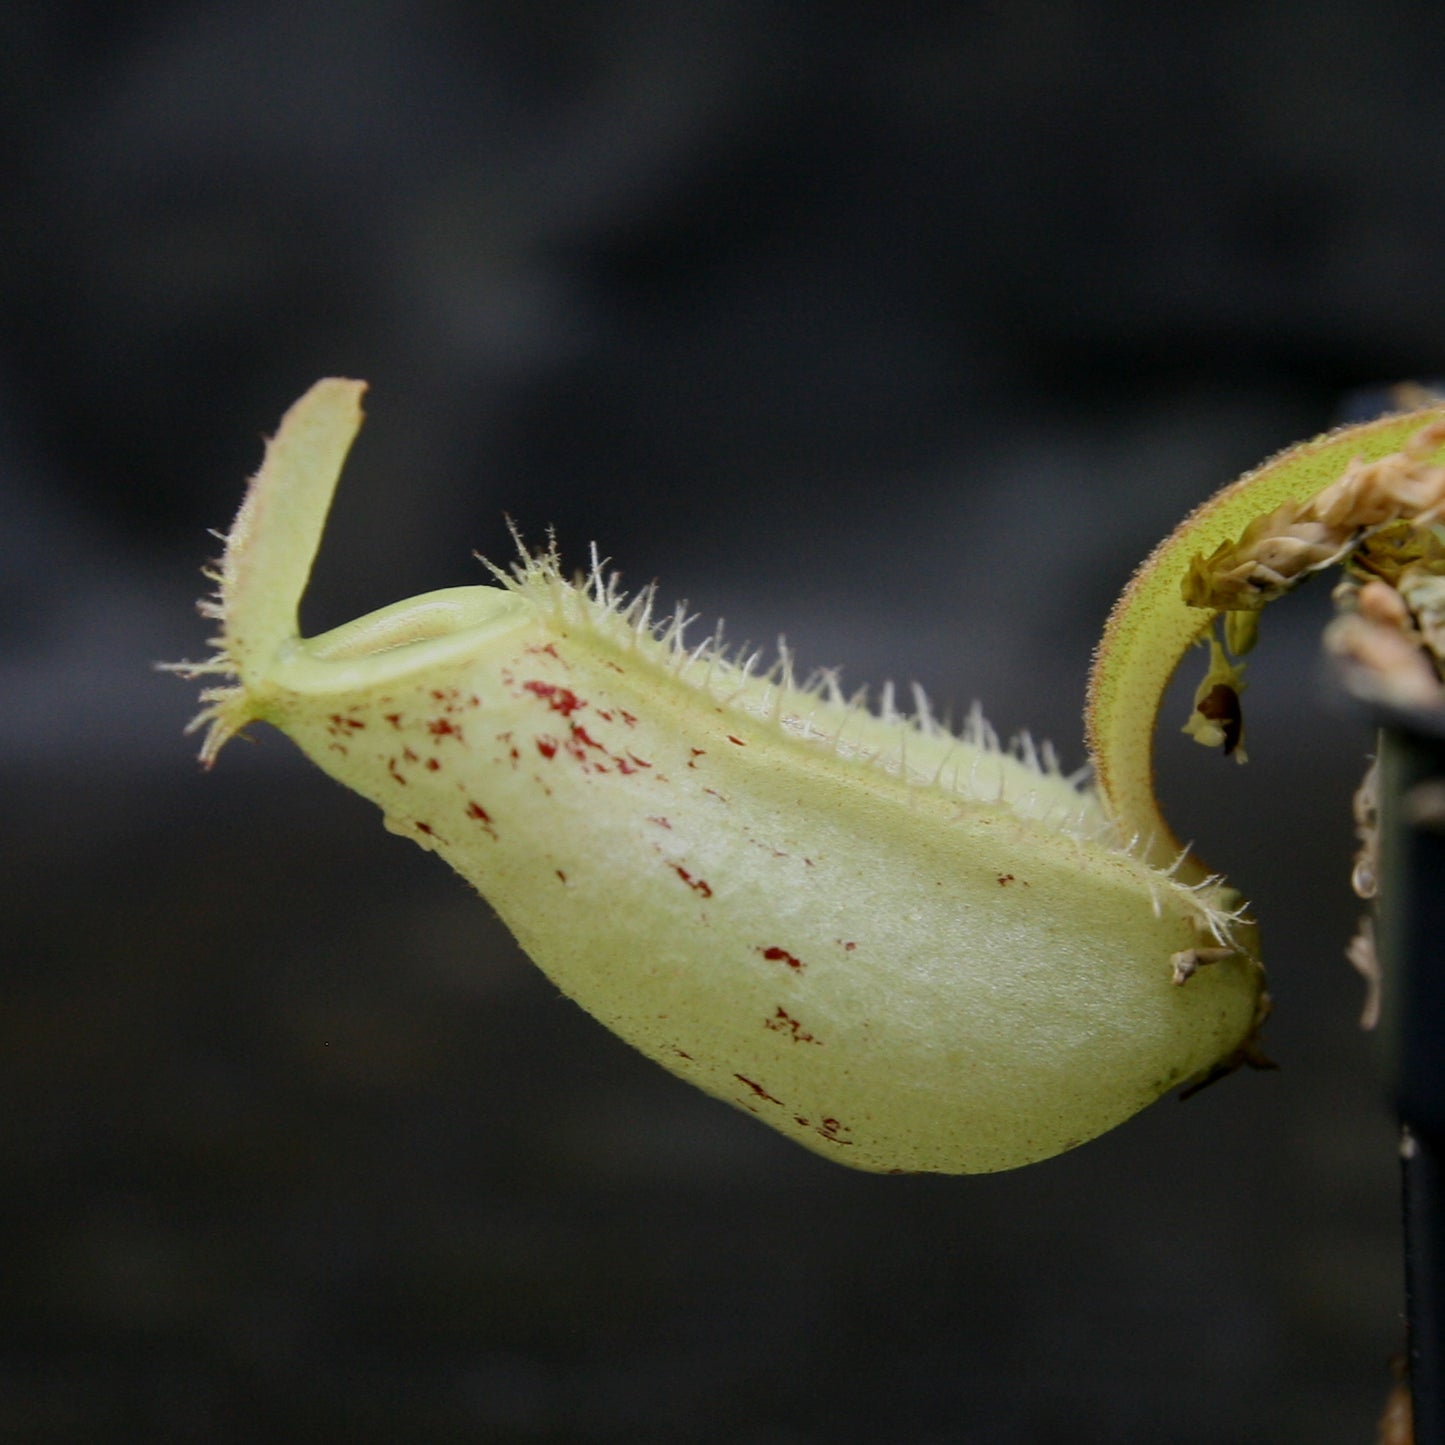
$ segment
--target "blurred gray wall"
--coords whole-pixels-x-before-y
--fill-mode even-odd
[[[741,640],[786,636],[806,664],[842,664],[853,683],[918,680],[957,716],[977,696],[998,726],[1051,736],[1075,765],[1088,649],[1129,569],[1201,496],[1273,451],[1371,404],[1372,387],[1445,375],[1445,108],[1437,8],[1404,4],[1227,6],[654,4],[11,3],[0,14],[0,785],[5,801],[0,1121],[0,1438],[23,1441],[954,1442],[1354,1442],[1370,1438],[1401,1329],[1393,1138],[1347,965],[1349,792],[1372,740],[1331,697],[1315,658],[1320,598],[1268,618],[1251,697],[1247,770],[1165,737],[1164,784],[1180,829],[1257,900],[1274,975],[1279,1076],[1238,1077],[1059,1160],[998,1178],[878,1180],[817,1160],[668,1078],[559,999],[464,888],[262,729],[202,777],[181,731],[194,699],[151,661],[203,653],[198,574],[283,408],[320,374],[365,376],[374,390],[305,617],[316,630],[412,592],[481,579],[472,551],[508,555],[505,515],[579,561],[594,538],[634,585],[653,578]]]

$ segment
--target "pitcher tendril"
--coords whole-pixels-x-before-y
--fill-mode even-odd
[[[1242,656],[1254,646],[1261,611],[1317,572],[1338,564],[1344,575],[1332,594],[1339,614],[1325,631],[1325,647],[1343,665],[1355,692],[1405,708],[1440,708],[1445,664],[1445,499],[1445,420],[1438,407],[1351,428],[1292,449],[1235,485],[1194,514],[1154,556],[1174,559],[1212,523],[1223,519],[1239,529],[1208,536],[1214,550],[1192,554],[1183,570],[1179,595],[1201,635],[1222,620],[1223,639],[1209,637],[1210,664],[1183,731],[1243,761]],[[1359,897],[1374,899],[1378,884],[1377,769],[1372,763],[1353,805],[1359,844],[1350,882]],[[1367,984],[1361,1024],[1372,1029],[1379,1017],[1381,979],[1372,920],[1364,918],[1345,954]]]

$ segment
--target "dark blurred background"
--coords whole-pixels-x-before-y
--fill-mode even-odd
[[[1182,1106],[1170,1100],[1073,1155],[1001,1177],[854,1176],[672,1081],[559,998],[460,883],[261,728],[204,776],[182,734],[195,692],[150,664],[204,653],[199,573],[284,407],[320,374],[368,377],[371,409],[306,610],[313,631],[412,592],[483,579],[471,550],[507,557],[506,515],[580,562],[594,538],[635,585],[653,577],[742,640],[786,635],[806,664],[843,663],[852,682],[916,679],[956,715],[978,696],[1002,731],[1029,725],[1077,764],[1088,649],[1129,570],[1196,500],[1275,449],[1370,407],[1389,382],[1445,375],[1445,108],[1438,6],[1344,1],[1247,5],[616,3],[5,3],[0,27],[0,759],[5,937],[0,1015],[0,1437],[8,1441],[936,1442],[1310,1442],[1368,1442],[1402,1330],[1394,1139],[1343,948],[1353,924],[1348,801],[1372,737],[1331,694],[1316,655],[1322,596],[1269,616],[1249,698],[1251,765],[1239,770],[1163,728],[1164,784],[1178,827],[1257,901],[1279,1006],[1269,1038],[1282,1072],[1233,1078]]]

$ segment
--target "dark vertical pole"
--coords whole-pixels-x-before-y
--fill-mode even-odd
[[[1411,1389],[1414,1401],[1416,1445],[1445,1445],[1445,1191],[1445,719],[1395,714],[1388,719],[1382,742],[1380,951],[1384,970],[1383,1018],[1391,1087],[1402,1126],[1406,1285]]]

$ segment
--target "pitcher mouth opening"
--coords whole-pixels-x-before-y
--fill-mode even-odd
[[[382,608],[312,638],[297,638],[280,649],[267,680],[285,690],[304,693],[333,693],[380,685],[458,658],[528,622],[536,613],[526,598],[498,587],[472,586],[437,590]]]

